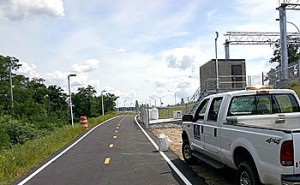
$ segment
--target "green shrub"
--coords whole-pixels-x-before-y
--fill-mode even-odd
[[[7,149],[11,146],[10,142],[10,138],[8,134],[7,134],[5,129],[2,123],[0,123],[0,151],[4,150],[2,149]]]
[[[38,131],[33,124],[25,123],[23,123],[18,122],[20,121],[14,120],[10,123],[4,123],[4,128],[6,132],[10,139],[10,143],[14,145],[19,144],[23,144],[27,141],[33,139],[38,135]]]

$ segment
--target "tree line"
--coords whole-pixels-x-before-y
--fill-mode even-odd
[[[29,140],[49,132],[56,128],[70,123],[69,98],[62,88],[56,85],[52,85],[46,86],[44,78],[30,78],[16,73],[22,66],[18,60],[12,60],[9,56],[5,57],[0,55],[0,138],[0,151],[15,144],[22,144]],[[72,94],[73,111],[75,122],[78,122],[80,116],[95,117],[102,115],[102,97],[97,95],[95,88],[90,85],[86,87],[79,87],[77,92]],[[111,93],[103,94],[104,113],[108,113],[114,111],[118,97]],[[10,79],[12,80],[13,100],[12,102]]]

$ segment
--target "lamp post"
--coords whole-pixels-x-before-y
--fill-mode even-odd
[[[176,105],[176,95],[178,92],[182,92],[184,90],[179,90],[181,91],[176,91],[175,94],[175,107]]]
[[[217,80],[216,78],[217,81],[216,88],[217,93],[219,89],[219,76],[218,61],[217,47],[217,43],[218,37],[219,36],[217,31],[214,33],[216,33],[215,44],[215,49],[216,63],[215,62],[216,70],[216,76]]]
[[[14,57],[10,57],[9,72],[10,83],[10,87],[11,103],[11,116],[13,119],[14,111],[14,104],[13,91],[12,76],[12,72],[13,62],[18,62],[19,60]]]
[[[292,25],[296,28],[297,32],[300,33],[300,30],[298,26],[292,22],[288,21],[285,21],[288,23]],[[276,19],[276,21],[279,21],[281,19]]]
[[[75,74],[69,74],[68,77],[68,84],[69,98],[69,104],[70,108],[71,120],[72,126],[74,127],[73,117],[72,104],[71,94],[70,85],[70,77],[73,77],[71,76],[75,77],[77,75]]]
[[[104,116],[104,108],[103,97],[103,93],[107,91],[106,90],[102,90],[101,92],[102,102],[102,116]]]

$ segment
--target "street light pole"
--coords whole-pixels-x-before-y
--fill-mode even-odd
[[[104,116],[104,109],[103,96],[103,92],[106,92],[106,90],[102,90],[101,92],[102,102],[102,116]]]
[[[13,90],[12,76],[12,72],[13,62],[18,62],[19,60],[14,57],[10,57],[9,72],[10,83],[10,87],[11,103],[11,116],[13,119],[14,113],[14,105]]]
[[[219,89],[219,75],[218,62],[218,58],[217,47],[217,43],[218,37],[219,35],[217,31],[214,33],[216,33],[215,44],[215,50],[216,62],[215,60],[216,64],[215,62],[216,70],[216,76],[217,80],[216,78],[217,81],[216,88],[217,93]]]
[[[287,21],[286,22],[290,24],[292,24],[297,30],[299,34],[300,32],[299,27],[295,24],[293,22]]]
[[[74,76],[75,78],[76,74],[71,74],[69,75],[68,76],[68,84],[69,98],[69,104],[70,108],[71,120],[72,125],[74,128],[73,116],[73,114],[72,105],[73,107],[72,102],[71,96],[70,83],[70,77]]]

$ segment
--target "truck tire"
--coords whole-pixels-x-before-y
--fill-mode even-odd
[[[244,161],[239,164],[238,169],[237,184],[240,185],[257,185],[261,184],[259,180],[259,178],[255,167],[252,163],[248,161]]]
[[[182,147],[182,153],[184,160],[187,164],[195,164],[195,163],[197,160],[197,158],[192,155],[192,151],[191,149],[188,141],[184,141]]]

